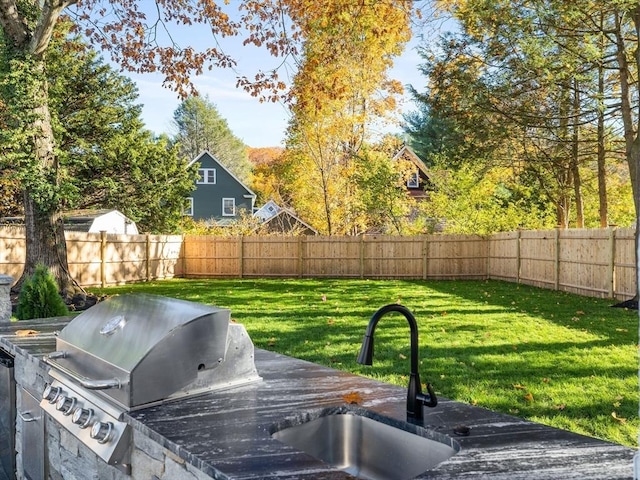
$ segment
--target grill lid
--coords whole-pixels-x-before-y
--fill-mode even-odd
[[[163,343],[172,348],[181,349],[169,352],[174,358],[182,355],[189,354],[195,345],[176,341],[177,335],[187,340],[193,340],[190,330],[198,328],[198,323],[206,323],[206,347],[216,362],[224,357],[229,318],[229,310],[188,301],[147,294],[127,294],[112,297],[93,306],[76,317],[60,332],[58,339],[117,367],[126,372],[131,372],[154,349],[162,348]]]
[[[120,408],[131,410],[172,399],[259,380],[255,367],[253,345],[242,324],[230,323],[230,310],[187,301],[147,294],[130,294],[112,297],[95,305],[73,319],[59,334],[56,340],[56,351],[44,360],[69,380],[106,398]]]

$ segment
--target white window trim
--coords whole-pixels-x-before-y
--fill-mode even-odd
[[[194,214],[194,199],[191,197],[187,197],[187,205],[184,210],[183,215],[188,216],[193,216]]]
[[[406,184],[408,188],[418,188],[419,186],[419,172],[415,170],[407,180]]]
[[[198,171],[199,177],[196,183],[199,184],[216,184],[217,178],[216,168],[199,168]],[[211,171],[213,174],[213,181],[209,181],[209,175]]]
[[[222,198],[222,216],[236,216],[236,209],[235,198],[225,197],[227,198]],[[233,213],[227,213],[225,208],[225,204],[227,200],[232,202]]]

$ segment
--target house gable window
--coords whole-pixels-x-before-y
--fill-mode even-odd
[[[200,168],[198,172],[199,177],[196,183],[199,184],[216,184],[216,168]]]
[[[234,216],[236,215],[236,211],[235,198],[223,198],[222,201],[222,215],[225,216]]]
[[[183,215],[189,216],[193,216],[194,206],[194,200],[191,196],[186,199],[186,204],[185,208],[183,212]]]
[[[410,188],[418,188],[419,186],[419,174],[417,170],[411,174],[407,180],[407,187]]]

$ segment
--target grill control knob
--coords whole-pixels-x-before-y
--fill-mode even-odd
[[[76,403],[76,397],[70,397],[63,395],[58,397],[55,408],[66,416],[71,415],[75,407]]]
[[[94,423],[90,433],[90,437],[96,440],[102,444],[107,443],[110,439],[112,434],[113,428],[113,424],[110,422],[97,422]]]
[[[49,403],[54,404],[62,393],[62,389],[59,387],[55,387],[48,383],[42,394],[43,399],[47,400]]]
[[[86,428],[90,425],[92,421],[94,416],[94,411],[90,408],[86,408],[79,407],[74,410],[72,418],[72,422],[77,425],[81,428]]]

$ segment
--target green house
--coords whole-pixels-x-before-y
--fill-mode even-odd
[[[236,177],[215,157],[205,150],[188,165],[197,163],[199,176],[189,197],[185,215],[191,216],[195,220],[200,220],[221,225],[229,224],[240,218],[242,210],[249,214],[253,213],[256,195]]]

